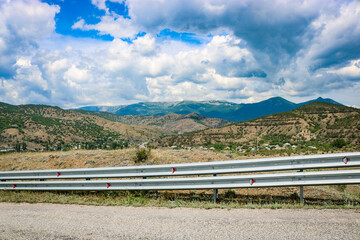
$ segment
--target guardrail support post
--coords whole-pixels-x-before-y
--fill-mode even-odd
[[[303,189],[303,186],[300,186],[300,205],[304,205]],[[301,168],[299,172],[303,172],[303,168],[302,170]]]
[[[218,189],[213,189],[213,202],[216,203],[218,196]],[[213,174],[213,176],[217,176],[217,174]]]

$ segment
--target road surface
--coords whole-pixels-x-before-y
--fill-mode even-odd
[[[50,204],[0,203],[0,239],[322,239],[360,239],[360,210],[300,210],[282,209],[278,210],[264,209],[212,209],[208,210],[204,209],[178,208],[170,209],[166,208],[103,206],[87,206]]]

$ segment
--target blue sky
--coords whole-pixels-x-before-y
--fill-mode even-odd
[[[143,101],[226,100],[234,102],[255,102],[278,96],[297,102],[321,97],[329,97],[350,106],[360,106],[360,6],[359,1],[326,1],[276,0],[272,1],[232,0],[225,1],[211,0],[175,0],[169,1],[147,0],[42,0],[9,0],[0,2],[0,101],[16,104],[32,103],[57,105],[66,108],[78,107],[88,105],[119,105]]]

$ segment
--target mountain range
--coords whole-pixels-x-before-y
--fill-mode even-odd
[[[203,116],[222,119],[234,122],[240,122],[253,119],[267,115],[286,111],[290,111],[301,106],[314,102],[324,102],[342,105],[340,103],[328,98],[318,98],[310,101],[299,103],[294,103],[283,98],[279,97],[274,97],[257,103],[251,103],[247,104],[243,103],[239,104],[225,101],[191,101],[169,102],[144,102],[128,105],[114,106],[110,107],[104,106],[90,106],[79,108],[81,109],[91,111],[104,111],[116,114],[121,116],[128,115],[134,115],[149,116],[156,115],[160,116],[173,113],[187,115],[185,114],[195,113]]]
[[[161,128],[169,134],[177,133],[178,134],[195,131],[202,130],[209,128],[215,128],[224,126],[233,123],[223,119],[207,117],[194,113],[190,113],[185,115],[172,113],[164,115],[154,115],[150,116],[134,115],[118,115],[106,112],[95,112],[79,110],[74,111],[82,111],[82,113],[87,114],[96,115],[103,118],[113,121],[119,122],[131,125],[138,125],[155,126]]]
[[[218,148],[225,148],[225,147],[246,149],[257,144],[266,146],[275,145],[281,146],[287,144],[298,146],[315,146],[324,148],[328,148],[332,144],[337,141],[344,145],[352,146],[358,149],[360,145],[360,111],[359,109],[336,104],[316,102],[312,102],[291,111],[283,112],[269,115],[248,121],[231,124],[220,128],[213,128],[179,135],[169,136],[159,139],[152,144],[155,146],[162,146],[166,147],[173,146],[202,146]]]
[[[225,147],[238,148],[247,148],[256,144],[282,145],[287,143],[299,146],[313,145],[323,147],[329,146],[333,141],[338,140],[343,144],[357,149],[360,145],[360,109],[346,107],[342,105],[322,102],[311,102],[293,110],[269,115],[243,122],[233,123],[226,120],[201,116],[196,113],[191,113],[186,115],[174,114],[148,116],[132,115],[121,116],[106,112],[94,112],[82,110],[65,110],[58,107],[43,105],[12,105],[0,102],[0,146],[4,152],[15,148],[20,151],[20,147],[30,150],[62,150],[78,148],[85,149],[113,149],[125,147],[131,144],[141,144],[147,141],[152,147],[163,146],[206,146],[220,149]],[[269,99],[274,103],[276,99]]]
[[[82,110],[66,110],[53,106],[27,104],[29,105],[12,105],[0,102],[0,148],[7,149],[11,149],[18,144],[26,144],[26,148],[31,150],[52,149],[64,149],[82,145],[88,148],[106,148],[152,141],[162,136],[206,129],[208,128],[225,126],[231,122],[221,119],[212,118],[201,116],[197,114],[179,115],[181,114],[170,114],[162,116],[121,116],[106,112],[94,112]]]

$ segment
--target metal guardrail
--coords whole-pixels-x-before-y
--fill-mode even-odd
[[[106,168],[68,169],[22,171],[6,171],[0,172],[0,190],[7,190],[11,189],[18,190],[171,190],[214,189],[214,203],[217,198],[217,189],[232,188],[275,187],[300,186],[300,202],[303,202],[303,186],[315,185],[360,184],[360,170],[312,171],[303,173],[303,169],[343,168],[360,167],[360,151],[351,153],[342,153],[271,158],[198,163],[161,165]],[[300,172],[290,172],[282,173],[228,176],[215,176],[219,174],[280,171],[285,170],[300,170]],[[213,177],[162,178],[152,179],[141,179],[111,180],[111,178],[121,178],[185,176],[187,175],[213,175]],[[89,180],[95,178],[107,178],[107,180]],[[45,179],[60,179],[55,181],[45,181]],[[75,180],[66,179],[80,179],[82,178],[88,181]],[[26,180],[40,180],[41,181],[28,181]]]
[[[20,181],[4,182],[0,182],[0,189],[35,190],[170,190],[213,189],[236,188],[271,187],[300,186],[319,185],[346,184],[360,184],[360,170],[339,170],[337,171],[323,171],[301,172],[282,173],[233,176],[205,177],[177,178],[147,179],[115,180],[78,181],[30,181],[26,182]]]
[[[274,171],[293,170],[305,169],[328,168],[360,167],[360,152],[354,152],[352,153],[339,153],[333,154],[311,155],[272,158],[211,162],[180,164],[140,166],[104,168],[68,169],[46,170],[18,171],[6,171],[0,172],[0,180],[19,180],[42,179],[74,179],[113,178],[153,177],[183,176],[190,175],[202,175],[225,174],[237,173],[260,172]]]

